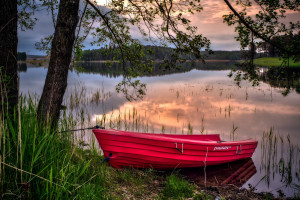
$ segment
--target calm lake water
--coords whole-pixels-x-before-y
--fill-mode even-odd
[[[115,87],[123,78],[119,70],[115,68],[107,69],[100,63],[81,63],[79,70],[74,69],[69,72],[68,86],[64,101],[68,111],[73,113],[74,118],[78,120],[78,127],[93,126],[102,122],[107,127],[126,130],[145,132],[188,134],[202,134],[219,133],[223,140],[240,140],[250,138],[256,139],[260,142],[251,160],[209,168],[207,174],[207,185],[219,184],[229,178],[231,182],[236,182],[233,177],[228,178],[236,171],[245,172],[241,180],[237,185],[249,188],[249,184],[256,187],[257,191],[271,192],[277,196],[280,189],[287,197],[299,193],[300,177],[300,96],[293,88],[286,94],[284,88],[272,87],[268,82],[260,82],[259,86],[253,87],[251,83],[243,80],[238,87],[233,79],[228,77],[232,63],[222,63],[218,62],[189,68],[177,73],[155,73],[156,75],[138,78],[148,86],[145,97],[141,100],[130,102],[125,99],[123,95],[116,93]],[[45,67],[38,67],[28,64],[20,68],[20,93],[25,94],[31,93],[39,96],[42,90],[47,71]],[[196,183],[203,184],[203,169],[195,169],[191,170],[184,170],[183,173]],[[81,132],[82,140],[86,142],[91,140],[91,131]],[[266,69],[261,69],[261,74],[265,73]]]

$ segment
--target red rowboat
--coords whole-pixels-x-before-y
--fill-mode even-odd
[[[110,129],[92,129],[104,153],[105,158],[109,158],[109,162],[113,167],[120,168],[129,166],[139,168],[157,168],[161,169],[172,168],[178,168],[197,167],[221,164],[251,157],[253,154],[257,146],[257,141],[251,139],[247,140],[226,142],[221,140],[219,134],[203,135],[190,135],[158,134],[140,133],[121,131]]]

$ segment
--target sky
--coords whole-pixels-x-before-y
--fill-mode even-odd
[[[229,9],[226,5],[223,0],[202,0],[201,4],[203,7],[203,11],[190,16],[191,24],[198,27],[198,34],[201,34],[211,40],[211,49],[214,50],[227,50],[227,51],[240,49],[239,43],[233,38],[238,34],[234,32],[234,27],[229,27],[227,24],[223,23],[223,19],[222,16],[229,13]],[[31,55],[45,55],[45,53],[35,49],[35,43],[40,41],[44,37],[54,33],[54,28],[51,19],[51,14],[44,10],[35,13],[35,16],[38,20],[34,26],[33,30],[19,31],[18,52],[25,52]],[[90,42],[92,39],[90,35],[86,40],[84,44],[86,49],[93,49],[98,47],[91,46]],[[293,13],[288,15],[287,19],[294,18],[300,18],[300,13]],[[141,37],[134,28],[131,32],[136,39],[141,39]],[[106,0],[97,0],[99,5],[102,5],[106,3]],[[254,7],[250,12],[250,14],[256,12]],[[143,44],[147,44],[147,42],[142,42]]]

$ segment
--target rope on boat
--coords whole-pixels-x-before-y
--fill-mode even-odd
[[[59,132],[59,133],[70,132],[85,130],[94,129],[105,129],[105,128],[98,125],[92,127],[90,127],[79,129],[67,130]],[[105,161],[107,162],[111,160],[109,159],[113,156],[112,155],[110,152],[109,157],[103,159],[100,163],[101,164],[105,162]]]
[[[108,161],[106,162],[110,161],[110,159],[112,156],[111,152],[109,155],[109,157],[103,159],[100,163],[101,164],[106,161]]]
[[[98,125],[92,127],[90,127],[79,129],[67,130],[59,132],[60,133],[71,132],[84,130],[95,129],[105,129],[105,128]]]

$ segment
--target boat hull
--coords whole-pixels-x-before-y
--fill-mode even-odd
[[[102,129],[94,129],[93,131],[106,158],[109,158],[109,162],[113,167],[120,168],[124,167],[147,168],[157,168],[161,169],[174,168],[201,167],[202,166],[216,165],[243,159],[251,157],[253,154],[257,145],[257,141],[249,139],[241,141],[227,142],[221,141],[219,135],[174,135],[139,133],[120,131],[110,129],[106,130]]]

